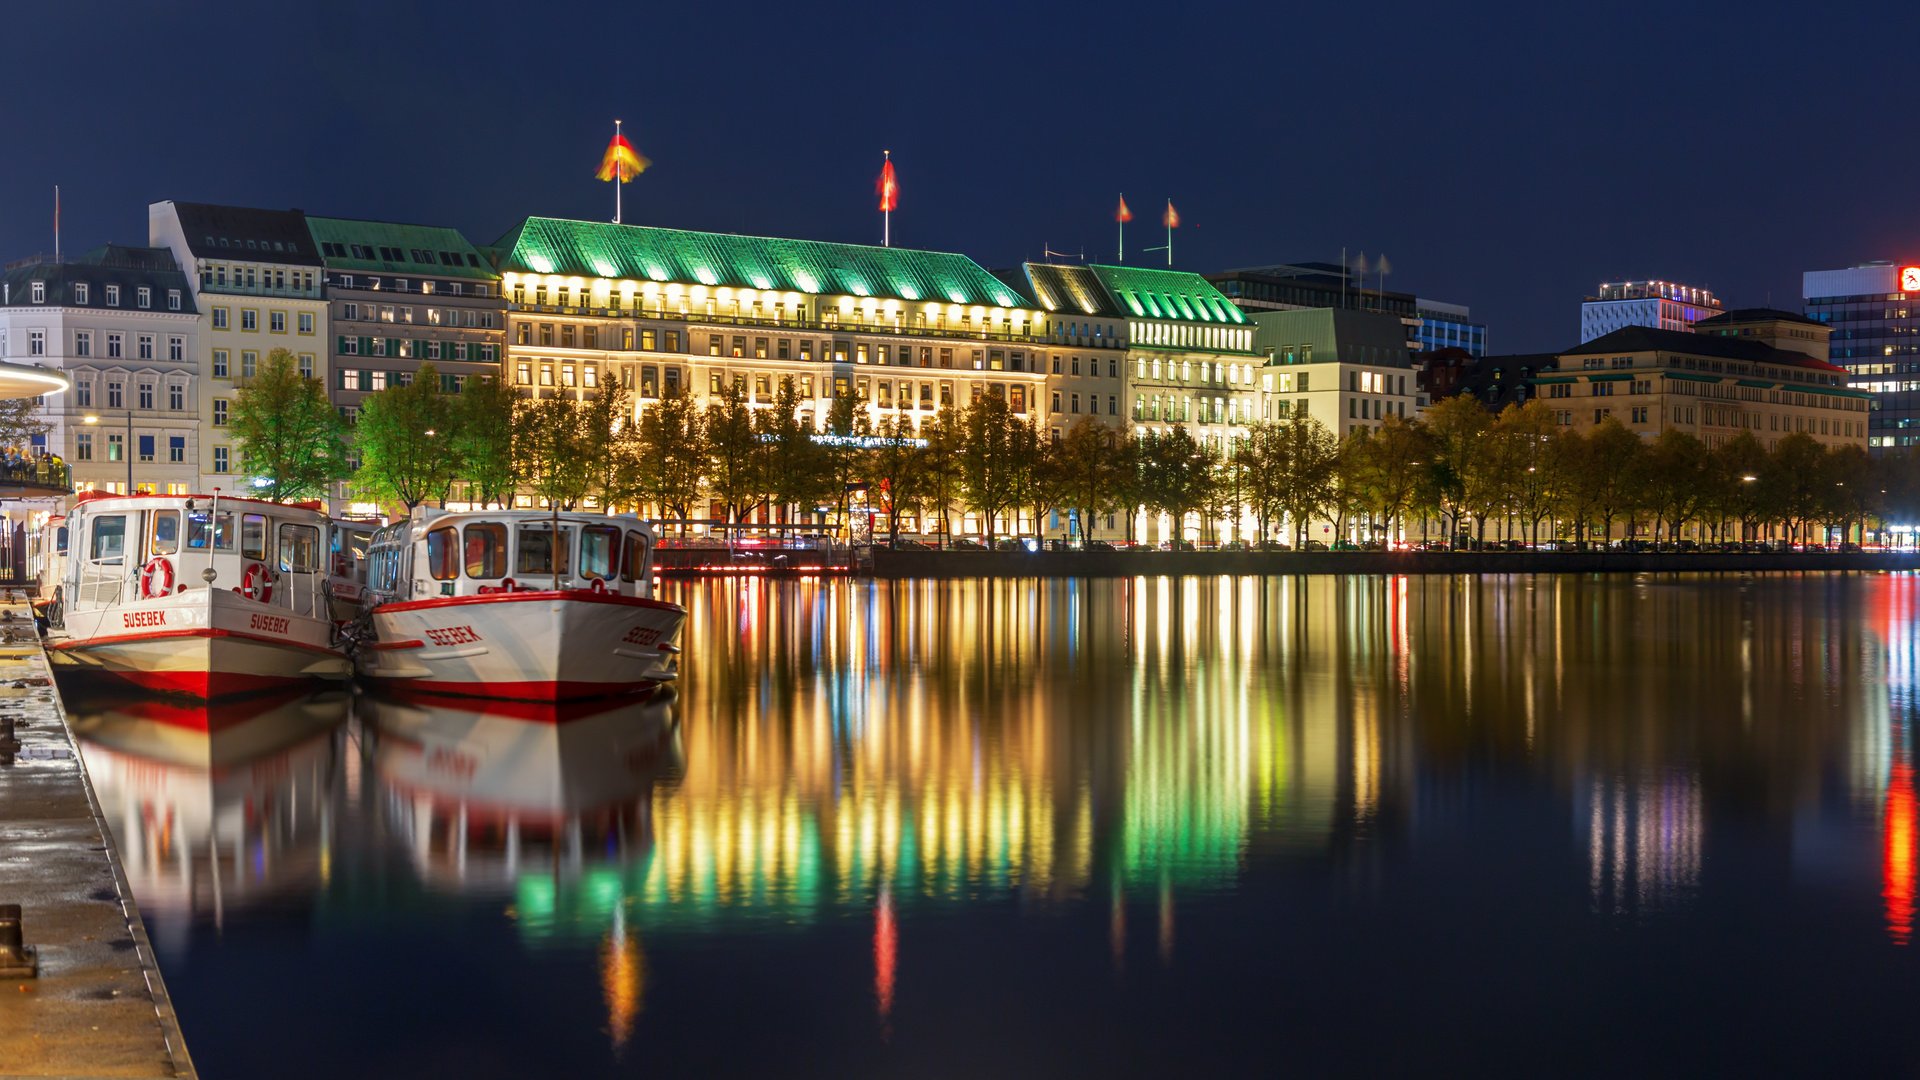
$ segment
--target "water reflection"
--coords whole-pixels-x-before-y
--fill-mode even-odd
[[[89,765],[164,953],[264,902],[300,907],[339,933],[420,926],[448,909],[500,917],[519,955],[577,964],[571,979],[598,989],[601,1049],[626,1062],[676,1037],[643,1019],[658,1003],[701,992],[660,960],[704,943],[829,949],[860,964],[860,1007],[886,1034],[924,1013],[947,983],[917,934],[1011,909],[1025,918],[1091,917],[1098,934],[1065,938],[1109,975],[1088,1000],[1134,978],[1179,976],[1222,930],[1272,932],[1273,911],[1240,897],[1259,882],[1315,880],[1331,899],[1320,913],[1294,911],[1288,931],[1312,936],[1373,911],[1377,936],[1393,937],[1424,873],[1502,913],[1509,928],[1563,915],[1555,942],[1588,925],[1619,933],[1713,917],[1741,890],[1794,891],[1870,904],[1875,941],[1907,945],[1914,921],[1917,819],[1910,725],[1915,708],[1915,578],[1336,578],[910,582],[701,582],[676,586],[689,609],[681,698],[530,710],[444,698],[385,698],[333,699],[264,699],[197,721],[144,702],[74,709]],[[1791,856],[1735,873],[1754,845]]]

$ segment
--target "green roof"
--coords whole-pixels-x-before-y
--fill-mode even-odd
[[[1716,383],[1723,381],[1721,376],[1703,375],[1672,371],[1667,371],[1662,373],[1665,378],[1670,379]]]
[[[1195,273],[1097,264],[1089,267],[1113,297],[1136,318],[1243,324],[1248,318],[1210,282]]]
[[[370,273],[430,274],[434,276],[489,280],[498,277],[487,259],[455,229],[444,227],[307,216],[305,220],[327,268]]]
[[[1632,381],[1636,376],[1626,373],[1615,373],[1611,374],[1595,373],[1585,376],[1589,382],[1599,382]]]
[[[530,217],[495,243],[503,252],[501,271],[705,285],[998,307],[1026,307],[1019,293],[963,255],[909,249],[749,236],[536,217]]]

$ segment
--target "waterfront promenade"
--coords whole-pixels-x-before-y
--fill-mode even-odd
[[[17,745],[0,741],[0,905],[19,905],[23,940],[37,953],[38,976],[0,978],[0,1080],[24,1076],[99,1077],[190,1077],[195,1075],[141,919],[108,837],[26,603],[0,603],[0,740],[10,717]]]
[[[1607,551],[1581,552],[1161,552],[1036,552],[896,551],[876,548],[873,559],[873,576],[885,578],[952,578],[994,576],[1097,577],[1188,575],[1448,574],[1866,572],[1920,570],[1920,552],[1655,553]]]

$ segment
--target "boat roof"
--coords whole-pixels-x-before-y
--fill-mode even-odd
[[[125,495],[98,491],[83,491],[76,495],[76,510],[84,508],[93,509],[89,504],[112,500],[115,508],[136,509],[183,509],[188,501],[197,499],[196,510],[201,505],[209,506],[216,499],[221,503],[242,503],[266,508],[289,517],[308,516],[323,520],[327,519],[321,501],[315,500],[292,503],[280,503],[223,494],[182,494],[178,495],[146,494]]]

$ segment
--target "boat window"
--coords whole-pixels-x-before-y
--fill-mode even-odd
[[[187,516],[187,545],[189,549],[203,550],[207,548],[210,531],[216,550],[232,552],[234,545],[232,512],[219,512],[215,522],[209,511],[192,511]]]
[[[320,532],[317,526],[282,523],[279,528],[279,569],[283,572],[310,573],[317,571],[320,564]]]
[[[175,510],[159,510],[152,513],[150,544],[150,553],[155,554],[175,554],[179,547],[179,512]]]
[[[434,580],[451,580],[459,575],[458,553],[458,537],[455,529],[450,526],[431,530],[427,534],[427,567]]]
[[[65,525],[57,528],[55,533],[56,541],[56,552],[60,554],[64,554],[68,551],[69,537],[69,529]]]
[[[507,532],[505,524],[495,522],[472,523],[465,527],[465,564],[467,576],[474,578],[499,578],[507,575]]]
[[[646,576],[647,566],[646,541],[644,535],[630,530],[627,534],[626,558],[623,577],[628,582],[640,581]]]
[[[620,530],[613,526],[589,526],[582,531],[580,558],[582,576],[589,579],[608,579],[614,577],[619,568]]]
[[[96,562],[120,564],[124,558],[125,550],[126,518],[122,515],[96,517],[92,523],[90,560]]]
[[[565,574],[570,572],[571,527],[561,529],[558,568],[554,567],[552,531],[547,527],[522,525],[519,529],[517,539],[518,553],[516,574]]]
[[[262,560],[268,558],[266,549],[268,538],[267,524],[265,516],[249,514],[242,517],[241,546],[242,558]]]

